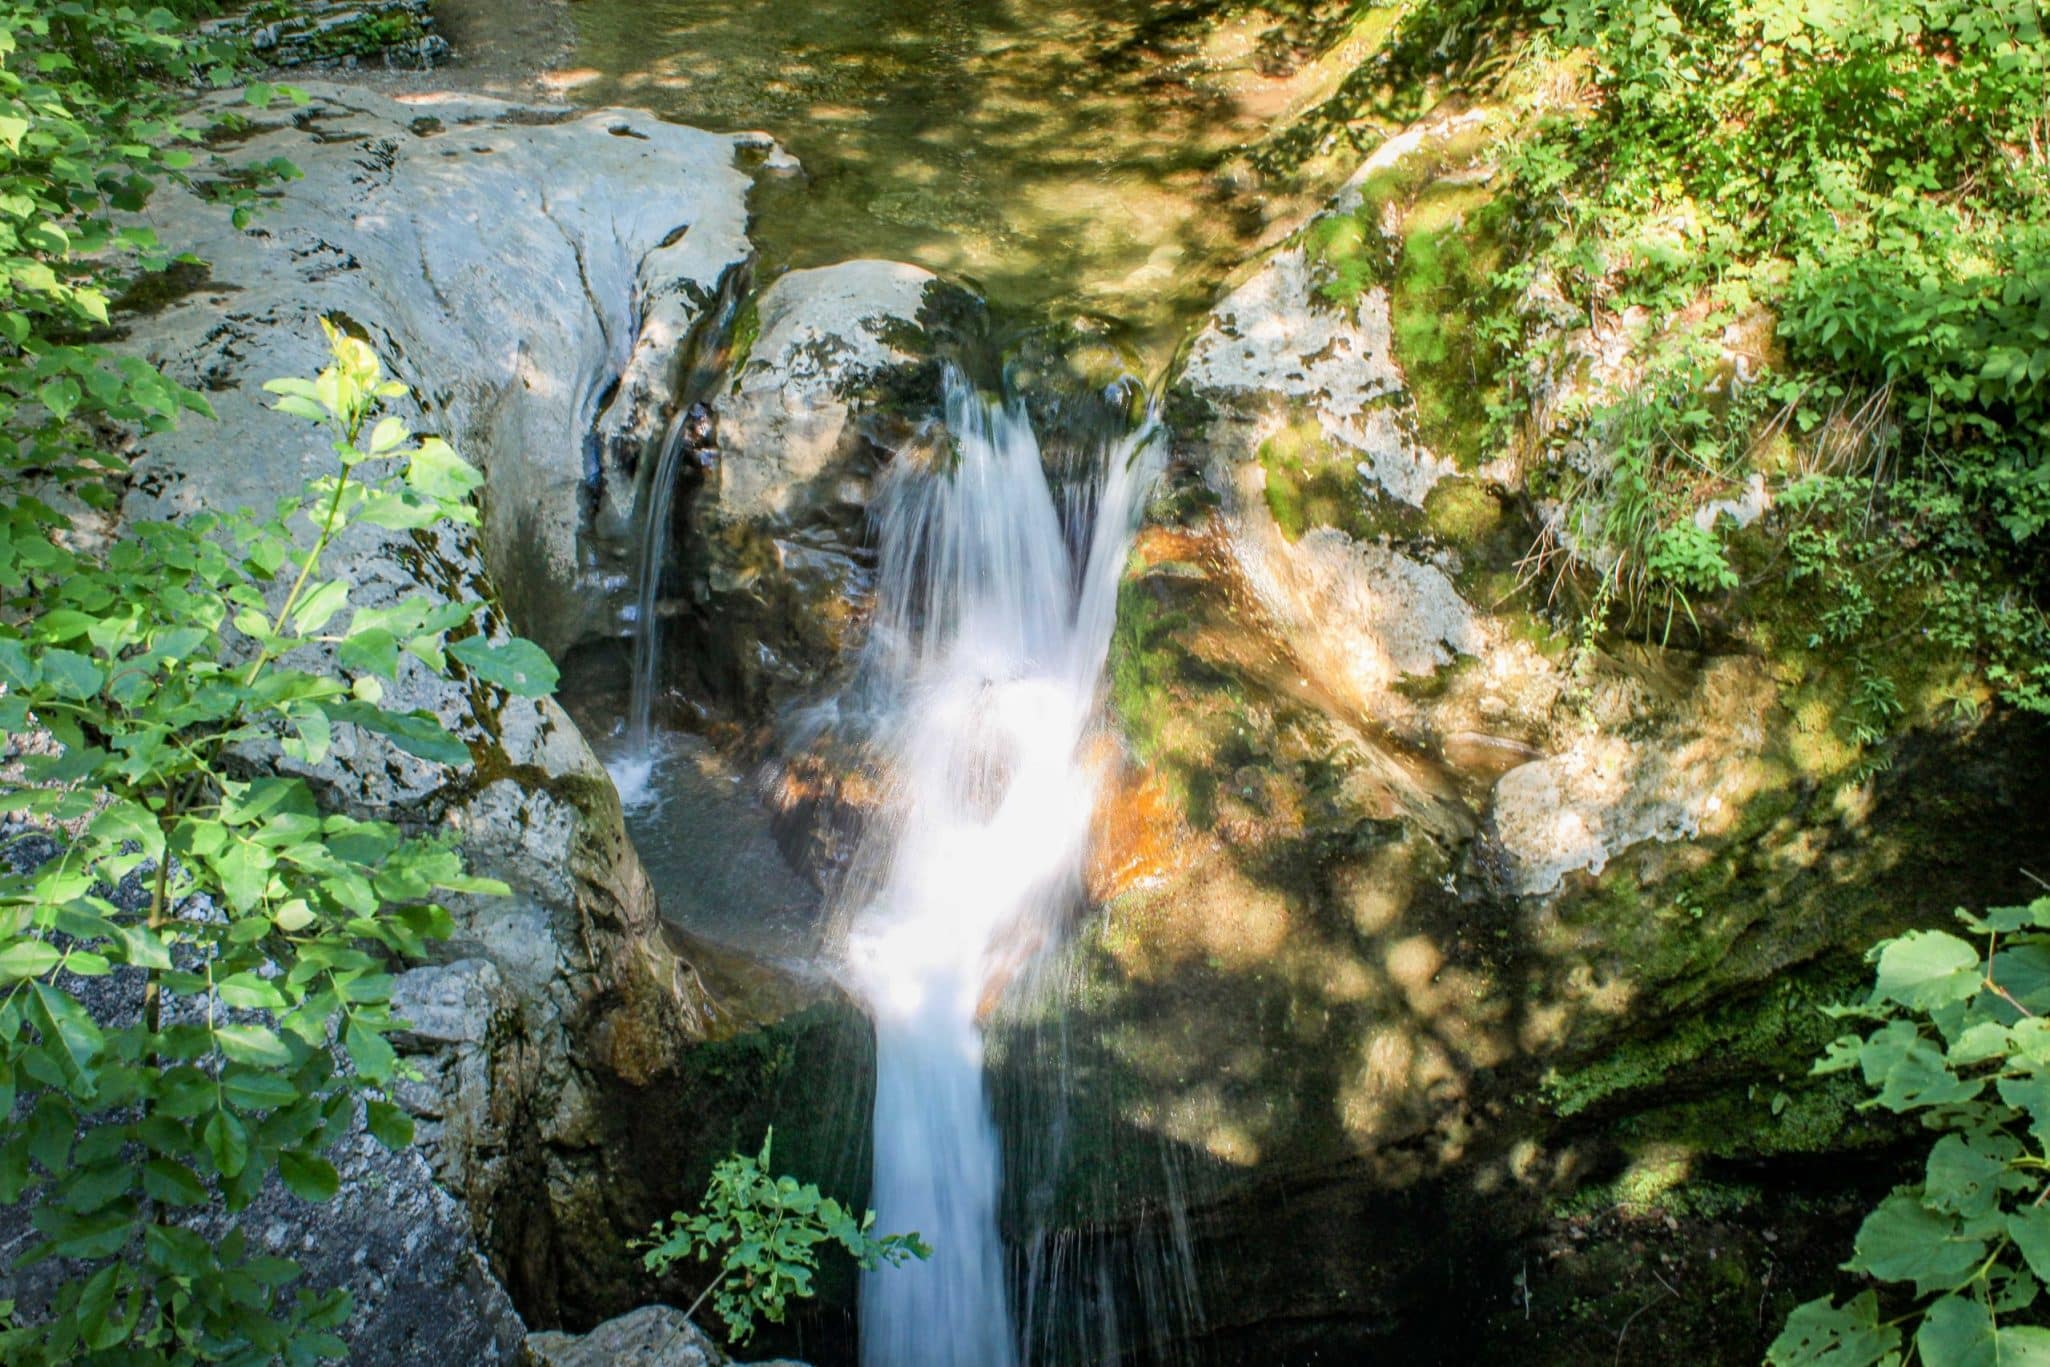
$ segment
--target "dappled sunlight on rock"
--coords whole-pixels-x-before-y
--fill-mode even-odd
[[[1105,902],[1131,889],[1174,872],[1189,861],[1193,846],[1158,775],[1127,766],[1111,738],[1105,735],[1092,744],[1091,764],[1109,775],[1100,787],[1085,881],[1091,899]]]

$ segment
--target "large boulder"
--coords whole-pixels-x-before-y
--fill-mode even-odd
[[[256,117],[247,136],[200,165],[193,190],[164,189],[148,211],[157,234],[207,262],[193,289],[152,309],[116,315],[127,346],[208,395],[219,417],[142,440],[125,514],[136,519],[239,506],[266,509],[333,464],[325,435],[268,409],[261,382],[320,369],[322,317],[367,338],[411,393],[392,406],[418,430],[439,432],[485,471],[482,527],[408,535],[352,527],[326,562],[371,606],[419,593],[486,601],[485,630],[533,635],[552,650],[617,630],[618,553],[628,538],[641,439],[666,421],[683,358],[737,288],[750,259],[744,202],[760,137],[714,136],[618,110],[576,116],[465,97],[386,98],[317,84],[305,109]],[[452,961],[406,973],[398,990],[425,1079],[404,1094],[422,1120],[420,1151],[387,1165],[392,1194],[414,1213],[378,1224],[293,1214],[292,1239],[313,1248],[348,1246],[375,1266],[400,1242],[485,1250],[534,1322],[587,1315],[630,1275],[610,1192],[633,1175],[634,1155],[599,1145],[599,1111],[631,1100],[706,1031],[708,1000],[695,972],[661,931],[652,893],[625,833],[614,788],[567,716],[552,701],[515,698],[476,678],[447,683],[412,668],[391,700],[430,709],[470,745],[471,762],[451,770],[420,763],[369,734],[338,735],[333,757],[308,776],[344,808],[461,833],[473,868],[510,884],[511,897],[458,899]],[[517,1340],[490,1327],[453,1346],[436,1323],[502,1324],[503,1315],[477,1301],[490,1278],[392,1278],[360,1286],[359,1350],[407,1332],[466,1361],[506,1360]],[[211,182],[276,157],[304,173],[241,231],[205,192]],[[459,1206],[427,1185],[424,1158]]]
[[[991,1027],[992,1090],[1008,1149],[1005,1219],[1027,1267],[1092,1285],[1066,1300],[1031,1294],[1035,1348],[1111,1352],[1092,1323],[1143,1297],[1150,1336],[1273,1361],[1322,1361],[1335,1353],[1437,1361],[1493,1360],[1524,1333],[1544,1336],[1544,1361],[1581,1361],[1579,1303],[1617,1304],[1619,1274],[1678,1339],[1636,1338],[1617,1360],[1652,1362],[1674,1340],[1712,1361],[1755,1361],[1791,1301],[1821,1289],[1842,1253],[1861,1169],[1803,1165],[1888,1138],[1852,1111],[1856,1088],[1806,1075],[1834,1028],[1817,1008],[1856,989],[1861,949],[1886,928],[2009,894],[2007,873],[2050,829],[2010,819],[2017,778],[2050,751],[2042,727],[1949,720],[1863,763],[1814,682],[1776,657],[1694,630],[1587,633],[1531,577],[1546,514],[1527,476],[1540,454],[1487,440],[1482,387],[1445,363],[1460,306],[1451,267],[1426,294],[1398,266],[1425,234],[1435,263],[1487,261],[1486,114],[1460,114],[1395,137],[1325,211],[1247,272],[1197,329],[1166,394],[1177,454],[1122,584],[1109,692],[1132,755],[1106,794],[1090,888],[1106,909],[1085,925],[1068,966],[1006,1003]],[[1674,1292],[1575,1249],[1595,1211],[1625,1248],[1655,1221]],[[1588,364],[1578,377],[1627,383],[1625,367]],[[1608,354],[1592,336],[1573,355]]]
[[[691,636],[681,644],[713,696],[744,715],[756,715],[800,693],[824,694],[864,622],[875,562],[867,527],[869,497],[877,472],[938,404],[937,368],[921,318],[940,282],[919,267],[888,261],[860,260],[782,275],[742,308],[725,378],[710,402],[716,425],[716,450],[690,513],[686,550]]]
[[[220,420],[157,443],[149,453],[184,484],[186,498],[263,503],[297,489],[322,450],[305,439],[285,446],[297,459],[238,464],[205,455],[278,440],[256,384],[274,375],[310,372],[324,357],[316,318],[333,317],[362,332],[413,392],[418,426],[456,438],[489,475],[481,546],[504,604],[521,631],[558,655],[579,641],[616,633],[640,453],[672,405],[690,342],[709,329],[751,262],[744,205],[761,136],[706,134],[625,110],[571,115],[444,93],[393,100],[364,90],[311,83],[305,109],[255,116],[251,133],[198,168],[201,189],[277,157],[292,162],[305,178],[268,197],[245,232],[203,194],[166,190],[149,209],[150,226],[207,262],[206,276],[161,311],[122,319],[133,344],[212,398]]]

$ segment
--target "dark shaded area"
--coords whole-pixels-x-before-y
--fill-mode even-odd
[[[682,943],[725,1010],[721,1034],[674,1059],[640,1088],[614,1083],[597,1100],[598,1126],[582,1140],[608,1157],[603,1207],[609,1232],[556,1230],[541,1214],[550,1208],[540,1189],[556,1177],[544,1151],[517,1165],[532,1189],[505,1197],[494,1261],[529,1325],[580,1330],[654,1300],[687,1306],[703,1286],[704,1271],[683,1263],[666,1279],[650,1276],[628,1244],[674,1211],[695,1211],[714,1163],[733,1152],[756,1153],[767,1130],[774,1128],[773,1169],[800,1177],[857,1209],[866,1204],[869,1179],[869,1121],[873,1092],[873,1035],[866,1018],[834,989],[813,988],[807,1004],[788,980],[697,941]],[[784,1326],[765,1325],[748,1349],[752,1357],[794,1356],[829,1367],[850,1359],[855,1273],[847,1260],[827,1259],[813,1301],[796,1303]],[[589,1249],[617,1247],[615,1258],[589,1258]]]

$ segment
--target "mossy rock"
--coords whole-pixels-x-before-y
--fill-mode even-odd
[[[1507,210],[1483,188],[1442,184],[1429,188],[1403,213],[1401,249],[1390,300],[1394,349],[1413,396],[1419,433],[1428,447],[1463,470],[1474,470],[1485,458],[1490,404],[1501,399],[1500,372],[1508,359],[1486,335],[1481,323],[1493,307],[1491,277],[1506,256],[1501,230]]]
[[[1316,527],[1334,527],[1360,540],[1413,537],[1422,526],[1414,508],[1377,494],[1360,474],[1348,449],[1329,440],[1314,420],[1302,420],[1290,425],[1260,445],[1257,455],[1264,473],[1266,507],[1284,536],[1291,544]]]

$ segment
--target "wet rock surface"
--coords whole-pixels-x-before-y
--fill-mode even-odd
[[[874,477],[938,400],[930,344],[919,321],[937,279],[918,267],[886,261],[856,261],[783,274],[743,307],[731,357],[710,404],[717,430],[717,456],[691,511],[686,563],[694,639],[682,647],[699,664],[709,691],[746,716],[798,695],[827,693],[863,623],[875,568],[866,519]]]

